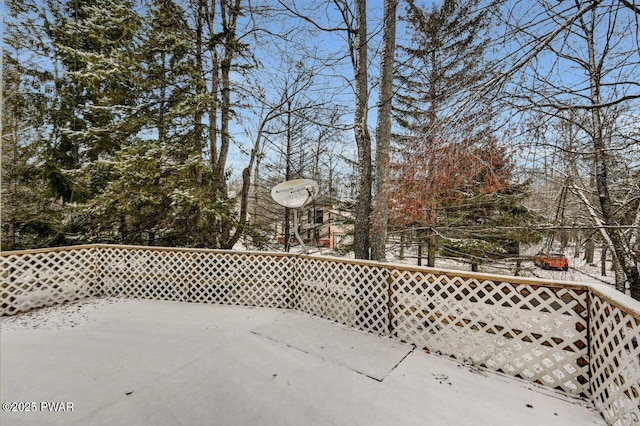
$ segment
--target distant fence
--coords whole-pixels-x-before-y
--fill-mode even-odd
[[[640,424],[640,302],[596,286],[452,271],[316,256],[294,255],[287,253],[245,252],[127,246],[91,245],[62,248],[8,252],[1,253],[2,315],[11,315],[44,306],[103,295],[202,303],[293,309],[316,315],[359,329],[406,342],[424,349],[561,390],[571,395],[590,398],[609,424],[623,425]]]

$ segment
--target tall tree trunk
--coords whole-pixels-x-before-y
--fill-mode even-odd
[[[210,94],[212,100],[209,104],[209,154],[210,168],[215,174],[219,158],[217,145],[218,141],[218,95],[220,87],[220,61],[218,53],[214,45],[210,50],[211,73]],[[209,33],[215,33],[216,9],[214,1],[207,10],[206,18],[208,25]]]
[[[428,248],[427,257],[427,266],[431,267],[435,267],[435,263],[437,250],[437,237],[432,229],[429,229],[427,239]]]
[[[231,119],[231,81],[230,76],[233,57],[239,54],[238,49],[238,43],[236,31],[238,14],[242,13],[241,8],[241,0],[234,0],[232,5],[230,1],[221,1],[220,6],[222,25],[225,31],[224,46],[224,53],[220,65],[220,73],[221,95],[220,108],[221,112],[220,133],[220,147],[217,168],[217,172],[224,182],[224,175],[226,167],[226,163],[230,142],[230,133],[229,126]]]
[[[381,64],[380,87],[377,116],[376,141],[377,194],[375,198],[372,215],[371,256],[373,260],[386,261],[386,247],[390,192],[389,183],[389,151],[391,135],[391,118],[393,87],[393,67],[395,54],[396,20],[397,0],[385,0],[384,7],[384,22],[383,45]]]
[[[221,95],[219,108],[220,112],[220,145],[216,167],[214,175],[216,180],[216,190],[224,200],[228,197],[226,177],[225,178],[226,162],[231,141],[230,128],[231,116],[231,71],[233,58],[239,54],[239,45],[236,32],[238,15],[242,13],[241,6],[241,0],[220,1],[220,15],[224,36],[223,47],[224,51],[220,63],[220,89]],[[240,237],[231,234],[235,222],[229,218],[221,218],[221,239],[226,248],[231,242]],[[243,170],[243,187],[244,189],[245,174]],[[246,180],[250,180],[250,172]],[[244,223],[237,226],[243,227]]]
[[[620,229],[616,227],[617,222],[614,216],[614,210],[609,190],[608,177],[607,154],[603,132],[601,109],[595,106],[591,111],[592,131],[595,159],[595,177],[603,221],[606,226],[605,231],[610,239],[614,256],[614,260],[619,266],[616,270],[616,288],[624,293],[624,278],[617,275],[623,273],[630,285],[632,298],[640,300],[640,274],[636,266],[627,255]],[[588,49],[590,76],[590,100],[592,105],[597,106],[601,103],[600,91],[601,81],[600,68],[596,62],[594,32],[596,15],[593,11],[589,28],[585,24],[585,32],[588,38]]]
[[[258,156],[256,159],[256,165],[254,169],[253,194],[253,215],[250,222],[251,224],[256,225],[258,224],[259,210],[259,201],[260,197],[259,193],[260,171],[262,156]]]
[[[287,102],[286,123],[287,121],[286,130],[286,141],[285,164],[285,181],[291,180],[293,178],[292,171],[293,140],[292,123],[292,106],[291,102]],[[284,221],[284,239],[285,237],[284,245],[285,243],[284,250],[288,252],[291,247],[290,241],[291,229],[291,211],[289,208],[285,208]]]
[[[11,113],[11,169],[9,187],[9,204],[8,202],[9,217],[8,221],[9,225],[8,233],[10,249],[15,249],[16,245],[16,217],[18,186],[18,176],[17,172],[18,158],[18,117],[17,108],[13,106]],[[6,177],[4,175],[1,179]]]
[[[367,55],[367,37],[366,0],[356,0],[356,18],[357,24],[355,46],[355,76],[356,84],[355,93],[356,101],[354,131],[358,154],[357,167],[357,195],[355,213],[354,255],[357,259],[370,259],[370,229],[372,178],[371,140],[367,125],[369,91],[368,90]]]
[[[585,260],[587,264],[593,264],[594,260],[595,243],[592,237],[588,237],[586,241],[585,242],[585,249],[584,260]]]
[[[196,13],[195,43],[196,51],[196,55],[195,59],[197,73],[198,71],[198,78],[205,80],[203,62],[205,41],[203,35],[203,22],[204,0],[198,0],[197,5],[198,9]],[[203,128],[203,113],[201,108],[197,108],[194,114],[194,142],[198,148],[202,148]],[[202,96],[203,89],[201,84],[197,84],[196,89],[198,91],[197,95]]]

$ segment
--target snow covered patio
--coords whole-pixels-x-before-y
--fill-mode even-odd
[[[393,423],[418,424],[515,423],[559,424],[597,413],[591,420],[620,426],[640,423],[640,302],[622,295],[609,286],[495,275],[288,253],[103,245],[88,245],[1,253],[2,379],[3,403],[34,403],[40,416],[51,408],[45,403],[73,404],[73,419],[80,413],[121,412],[144,406],[144,423],[201,421],[205,422],[322,423]],[[578,397],[594,405],[594,413],[581,406]],[[582,413],[567,415],[570,406],[579,407]],[[555,410],[554,400],[563,400],[563,409]],[[179,410],[176,419],[161,410]],[[79,309],[60,304],[85,303]],[[48,394],[30,395],[35,388]],[[539,403],[540,394],[551,398]]]
[[[420,351],[413,346],[352,329],[321,318],[289,310],[114,298],[92,298],[2,318],[2,363],[1,394],[3,402],[72,402],[73,411],[2,412],[2,425],[64,424],[91,425],[133,424],[140,425],[390,425],[573,425],[606,424],[600,415],[587,404],[553,390]]]

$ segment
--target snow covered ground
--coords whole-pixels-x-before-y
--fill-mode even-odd
[[[600,247],[594,250],[594,264],[589,264],[584,261],[582,252],[578,258],[574,257],[574,247],[569,247],[564,251],[569,263],[569,271],[544,270],[535,266],[533,261],[526,261],[521,263],[518,275],[561,281],[615,285],[615,277],[610,258],[606,261],[606,276],[601,275],[600,257],[601,253]],[[417,252],[415,247],[405,249],[404,258],[400,258],[400,244],[391,242],[387,247],[387,261],[400,264],[417,265]],[[504,275],[514,275],[516,271],[516,262],[512,260],[495,260],[480,264],[480,272],[485,273]],[[435,268],[451,270],[470,271],[470,264],[462,259],[444,257],[437,255]],[[354,258],[353,253],[337,253],[331,249],[321,248],[308,244],[307,249],[309,255],[325,255],[341,257]],[[521,255],[532,257],[543,249],[543,243],[521,247]],[[238,243],[233,249],[241,251],[248,249],[245,245]],[[293,246],[290,251],[301,255],[302,249],[298,246]],[[281,245],[276,244],[270,250],[277,251],[282,249]],[[422,260],[426,267],[426,253]]]
[[[105,298],[92,299],[1,319],[1,402],[34,402],[35,412],[2,412],[1,425],[107,425],[120,424],[151,425],[499,425],[601,425],[605,422],[588,404],[520,380],[474,368],[390,340],[352,330],[309,315],[291,311],[172,302]],[[66,412],[59,409],[48,403],[65,403]]]
[[[518,276],[533,277],[561,281],[615,285],[615,278],[614,273],[611,269],[611,260],[607,260],[606,276],[601,276],[600,255],[600,249],[595,249],[594,264],[587,264],[582,257],[577,258],[573,257],[573,248],[568,248],[565,254],[569,262],[569,271],[544,270],[534,265],[533,261],[525,261],[521,263]],[[512,260],[494,260],[481,263],[479,272],[502,275],[514,275],[516,271],[516,262]],[[415,250],[406,249],[404,257],[400,258],[399,244],[388,244],[387,249],[387,262],[411,265],[417,265],[417,255]],[[470,264],[461,259],[437,256],[435,266],[437,268],[449,270],[467,271],[471,270]],[[326,255],[337,256],[333,250],[308,247],[308,255]],[[522,256],[528,256],[532,257],[541,250],[542,244],[537,246],[524,247],[521,252]],[[297,247],[293,247],[291,252],[300,254],[301,250]],[[353,251],[346,255],[338,256],[353,258]],[[423,258],[423,266],[426,266],[426,254]]]

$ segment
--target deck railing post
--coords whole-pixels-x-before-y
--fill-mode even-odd
[[[394,334],[393,321],[394,317],[392,309],[393,287],[393,277],[390,268],[386,267],[385,270],[386,274],[387,290],[387,307],[388,329],[388,334],[390,337],[394,337],[393,332]]]

